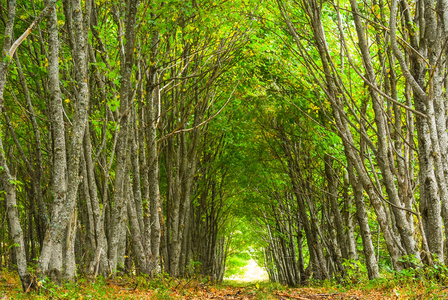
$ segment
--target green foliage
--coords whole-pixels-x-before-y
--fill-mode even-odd
[[[350,287],[355,286],[361,282],[367,280],[367,272],[366,265],[359,260],[345,260],[343,264],[346,269],[345,268],[346,272],[344,279],[343,277],[343,284],[346,286]]]
[[[198,274],[200,269],[201,269],[202,263],[198,261],[191,260],[186,269],[189,274]]]
[[[435,286],[446,285],[448,282],[448,268],[446,265],[439,263],[435,263],[430,266],[419,267],[413,268],[408,268],[396,273],[394,279],[397,283],[402,284],[409,284],[413,282],[422,282],[428,286]]]
[[[250,260],[250,256],[251,255],[246,252],[239,251],[229,255],[229,256],[227,260],[226,267],[226,275],[227,277],[238,276],[243,276],[246,271],[247,271],[246,266],[249,260]]]

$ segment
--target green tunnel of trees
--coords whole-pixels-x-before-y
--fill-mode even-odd
[[[275,0],[262,1],[248,0],[199,1],[193,0],[60,0],[0,0],[0,39],[2,46],[0,72],[0,267],[17,268],[24,291],[46,275],[54,281],[73,281],[78,276],[114,276],[117,272],[150,275],[165,273],[177,278],[199,274],[220,281],[236,269],[239,254],[249,252],[267,270],[270,280],[293,286],[315,279],[341,279],[354,270],[374,280],[383,272],[447,263],[448,212],[448,112],[447,89],[448,0]]]

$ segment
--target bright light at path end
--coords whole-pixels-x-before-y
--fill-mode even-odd
[[[269,279],[268,276],[267,272],[262,268],[252,259],[251,259],[246,266],[247,270],[243,277],[242,278],[238,278],[238,280],[249,282],[254,281],[264,281]]]

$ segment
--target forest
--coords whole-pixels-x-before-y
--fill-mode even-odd
[[[131,276],[139,278],[181,280],[201,277],[217,283],[242,273],[250,258],[266,271],[271,282],[295,288],[317,282],[352,283],[401,277],[422,278],[443,288],[448,281],[448,0],[19,0],[0,0],[0,206],[0,277],[15,274],[20,289],[29,294],[48,284],[58,285]]]

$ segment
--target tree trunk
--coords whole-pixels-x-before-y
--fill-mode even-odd
[[[376,260],[375,254],[375,250],[373,244],[369,225],[368,221],[368,217],[364,201],[363,189],[362,184],[358,178],[356,177],[352,163],[349,160],[347,169],[349,177],[353,190],[356,208],[356,214],[359,226],[363,244],[363,250],[366,260],[366,265],[369,279],[371,280],[380,277],[377,259]]]
[[[119,237],[123,222],[123,214],[125,206],[125,196],[124,191],[126,182],[127,158],[128,139],[130,131],[129,126],[130,108],[133,103],[132,94],[133,96],[131,77],[134,64],[133,60],[136,16],[139,0],[130,0],[127,4],[125,30],[126,45],[123,45],[123,40],[120,41],[120,45],[124,48],[124,52],[120,51],[121,55],[121,77],[120,100],[120,126],[116,148],[117,154],[117,159],[115,175],[115,185],[114,198],[112,210],[112,232],[110,246],[110,255],[111,271],[116,272],[118,261],[118,252]]]
[[[67,225],[67,221],[62,217],[64,206],[68,204],[66,202],[67,185],[66,181],[67,167],[66,150],[65,131],[61,92],[59,86],[59,65],[58,61],[59,55],[59,40],[57,24],[57,17],[56,6],[53,6],[48,16],[49,46],[48,67],[50,100],[52,129],[53,151],[53,172],[52,189],[54,196],[50,223],[46,231],[38,264],[37,273],[41,276],[49,275],[51,269],[57,280],[60,281],[62,272],[62,249],[63,235]]]
[[[28,273],[27,264],[23,231],[21,227],[17,206],[16,191],[16,180],[11,175],[4,156],[4,150],[1,138],[0,140],[0,166],[2,169],[0,172],[0,178],[2,185],[5,189],[6,208],[7,212],[10,235],[14,243],[13,248],[15,253],[19,276],[22,284],[22,288],[24,292],[31,288],[33,277]],[[0,86],[3,79],[0,77]],[[0,98],[3,91],[0,89]]]

